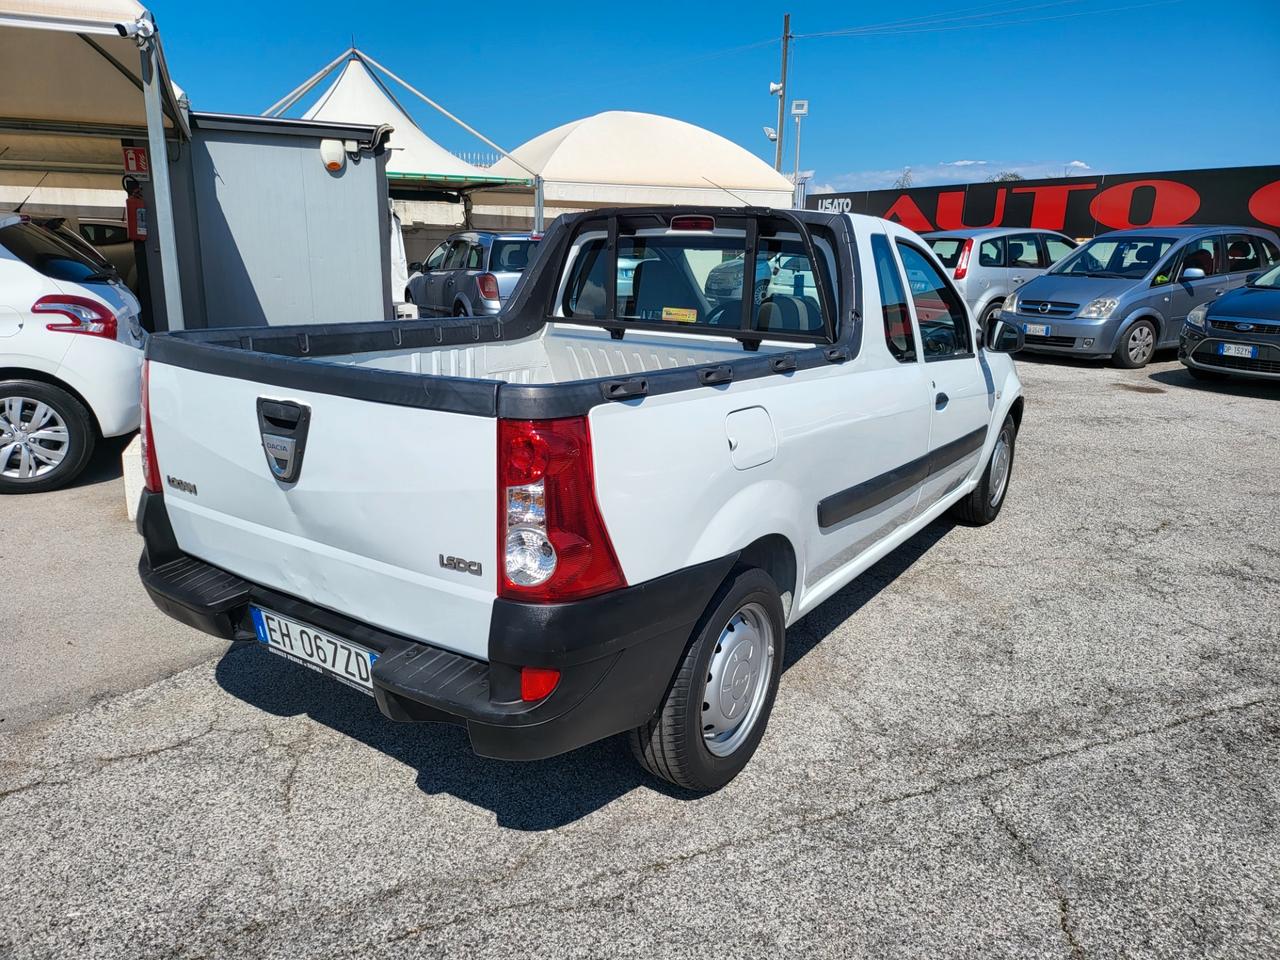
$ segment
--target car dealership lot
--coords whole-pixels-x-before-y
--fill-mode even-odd
[[[1031,360],[1019,364],[1028,399],[1009,500],[998,522],[980,530],[936,524],[793,629],[775,715],[755,761],[720,794],[690,800],[640,776],[616,739],[540,764],[505,764],[473,757],[459,729],[389,724],[362,695],[248,646],[227,653],[150,609],[131,569],[139,545],[122,517],[100,515],[120,497],[116,481],[6,503],[6,528],[27,531],[4,550],[49,609],[40,636],[23,619],[4,678],[0,763],[0,955],[51,956],[643,956],[694,951],[716,956],[1270,956],[1280,949],[1280,622],[1279,386],[1197,384],[1172,360],[1139,371]],[[30,512],[90,533],[39,542]],[[128,693],[128,666],[147,681],[207,655],[208,661]],[[38,699],[80,712],[37,722]],[[109,575],[94,572],[92,559],[111,560]]]

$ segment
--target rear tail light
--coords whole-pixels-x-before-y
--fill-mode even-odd
[[[715,221],[713,217],[692,215],[673,216],[670,223],[670,229],[677,231],[715,231]]]
[[[973,244],[972,238],[965,240],[960,253],[954,273],[954,279],[959,280],[966,277]]]
[[[498,420],[499,595],[510,599],[549,602],[579,599],[627,586],[596,501],[589,427],[585,416],[561,419],[532,421]]]
[[[559,683],[560,671],[555,669],[525,666],[521,670],[521,700],[527,702],[531,702],[540,700],[551,694]]]
[[[145,489],[151,492],[161,492],[162,486],[155,448],[150,415],[149,386],[149,373],[150,361],[144,361],[141,382],[141,395],[140,436],[142,452],[143,480]]]
[[[487,273],[481,275],[476,279],[481,297],[488,300],[495,300],[499,299],[499,291],[497,279],[493,274]]]
[[[31,309],[33,313],[61,315],[65,320],[47,324],[47,330],[95,336],[113,340],[117,338],[117,321],[115,315],[103,304],[83,297],[59,294],[42,297],[34,303]]]

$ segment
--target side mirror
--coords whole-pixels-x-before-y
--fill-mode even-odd
[[[1185,281],[1204,279],[1206,275],[1204,269],[1193,267],[1188,267],[1183,270],[1180,275],[1180,280]]]
[[[1245,280],[1246,286],[1253,286],[1260,277],[1262,272],[1254,272],[1247,275]]]
[[[410,273],[422,271],[423,265],[421,261],[413,261],[408,264],[408,270]]]
[[[985,344],[988,351],[996,353],[1016,353],[1025,346],[1025,334],[1021,326],[1005,320],[997,313],[991,320],[985,333]]]

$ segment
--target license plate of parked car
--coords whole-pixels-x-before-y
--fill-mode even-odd
[[[266,610],[250,606],[250,612],[258,639],[273,652],[329,675],[364,692],[372,694],[371,670],[378,654],[357,645],[311,626]]]
[[[1051,329],[1050,325],[1044,324],[1026,323],[1024,326],[1024,333],[1028,335],[1039,336],[1049,336]]]
[[[1240,344],[1222,343],[1218,345],[1218,351],[1219,355],[1254,359],[1258,356],[1258,351],[1257,347]]]

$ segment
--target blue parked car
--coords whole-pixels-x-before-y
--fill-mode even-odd
[[[1210,303],[1198,306],[1189,313],[1180,338],[1179,358],[1196,379],[1221,379],[1231,375],[1280,381],[1280,265],[1264,273],[1251,276],[1245,287],[1233,291]]]
[[[1056,263],[1047,273],[1029,281],[1003,302],[1002,317],[1024,329],[1026,350],[1081,357],[1110,357],[1117,366],[1131,368],[1146,366],[1158,348],[1177,346],[1184,322],[1193,309],[1245,284],[1247,277],[1280,262],[1280,237],[1271,231],[1242,227],[1181,226],[1117,231],[1098,236]]]

